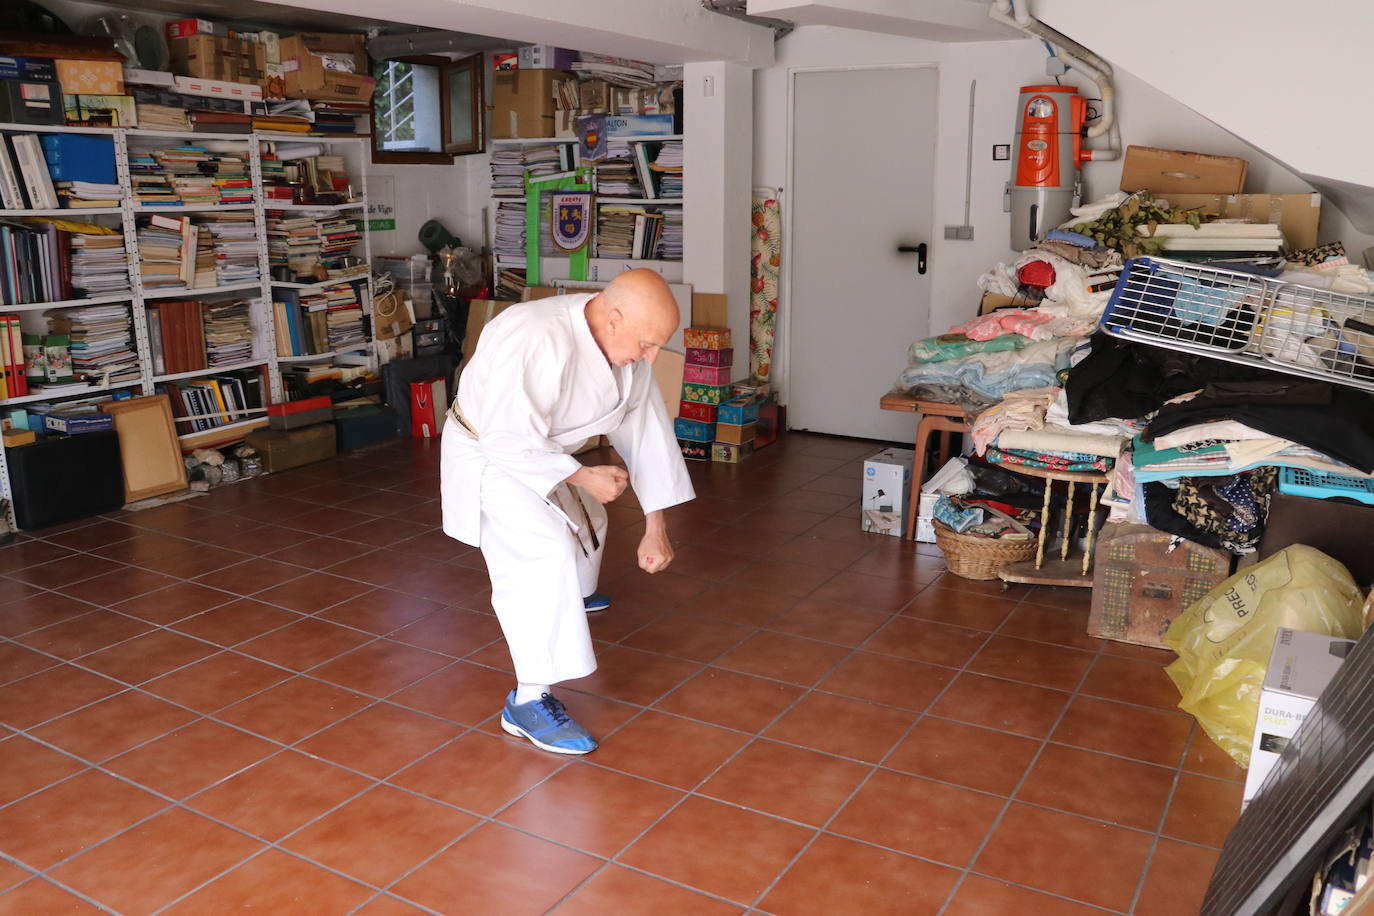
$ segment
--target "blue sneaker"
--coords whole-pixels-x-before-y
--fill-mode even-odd
[[[518,705],[514,703],[515,690],[508,695],[501,719],[502,728],[509,734],[526,738],[541,749],[559,754],[580,755],[596,750],[598,743],[582,726],[571,719],[562,703],[555,697],[546,693],[539,699]]]
[[[584,607],[587,612],[596,612],[603,611],[609,608],[611,604],[611,600],[608,595],[601,593],[594,593],[584,598]]]

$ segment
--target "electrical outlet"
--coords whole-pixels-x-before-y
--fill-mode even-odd
[[[715,81],[713,75],[704,75],[702,82],[702,95],[705,97],[713,97]]]
[[[1005,161],[1011,158],[1010,154],[1011,144],[997,144],[993,146],[993,155],[992,157],[994,161]]]
[[[974,227],[966,225],[960,226],[948,225],[944,227],[944,238],[947,240],[972,240],[974,237]]]

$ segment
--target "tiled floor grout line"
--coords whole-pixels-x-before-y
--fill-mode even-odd
[[[1167,794],[1164,805],[1156,825],[1155,834],[1150,843],[1142,870],[1126,912],[1132,915],[1139,903],[1152,868],[1154,855],[1158,848],[1160,839],[1164,836],[1164,831],[1168,816],[1191,749],[1191,742],[1200,729],[1196,721],[1192,724]]]
[[[749,912],[757,910],[767,896],[803,857],[840,814],[867,785],[889,757],[913,732],[962,674],[966,672],[970,663],[993,640],[1002,624],[988,633],[977,650],[971,652],[965,662],[934,695],[922,710],[918,711],[914,719],[879,758],[871,763],[869,771],[826,819],[817,832],[774,877],[767,887],[752,901]],[[888,622],[871,633],[854,648],[855,655],[884,628],[914,602],[927,585],[893,613]],[[1011,616],[1014,608],[1008,610],[1003,622]]]
[[[1049,743],[1049,738],[1057,729],[1075,700],[1081,695],[1081,691],[1092,671],[1102,656],[1105,646],[1105,641],[1098,649],[1093,660],[1080,676],[1076,685],[1053,722],[1047,729],[1043,738],[1039,739],[1037,748],[1012,789],[1007,795],[1003,805],[984,835],[940,909],[938,916],[946,911],[952,903],[988,844],[999,828],[1013,804],[1018,803],[1017,797]]]

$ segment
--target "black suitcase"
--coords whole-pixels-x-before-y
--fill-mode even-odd
[[[19,529],[31,530],[44,528],[120,509],[124,502],[123,474],[117,431],[107,430],[66,436],[50,435],[38,438],[34,443],[6,450],[15,513]]]

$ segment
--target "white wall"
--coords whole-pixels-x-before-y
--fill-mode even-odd
[[[1003,186],[1010,176],[1011,163],[991,160],[992,144],[1013,142],[1019,86],[1045,82],[1043,45],[1031,40],[946,44],[819,26],[802,26],[779,43],[775,65],[755,71],[754,185],[778,187],[786,182],[787,86],[789,68],[932,62],[940,66],[935,221],[928,231],[932,277],[931,333],[940,333],[974,313],[979,296],[975,283],[979,274],[1014,255],[1009,246],[1009,215],[1002,211]],[[1123,144],[1149,145],[1244,157],[1249,161],[1247,191],[1281,193],[1313,190],[1300,176],[1252,146],[1129,73],[1117,68],[1117,99]],[[942,226],[962,224],[969,82],[977,79],[971,220],[976,232],[973,241],[945,241]],[[1355,256],[1374,240],[1357,232],[1334,207],[1325,207],[1320,238],[1342,239]],[[1087,199],[1113,192],[1119,184],[1121,162],[1101,162],[1084,167]],[[855,138],[856,162],[867,168],[893,152],[865,150],[862,138]],[[894,105],[878,100],[855,100],[871,106],[873,118],[894,117]],[[780,302],[779,324],[787,320],[788,303]],[[1092,85],[1083,80],[1084,92],[1095,96]],[[1078,83],[1071,72],[1064,83]]]

